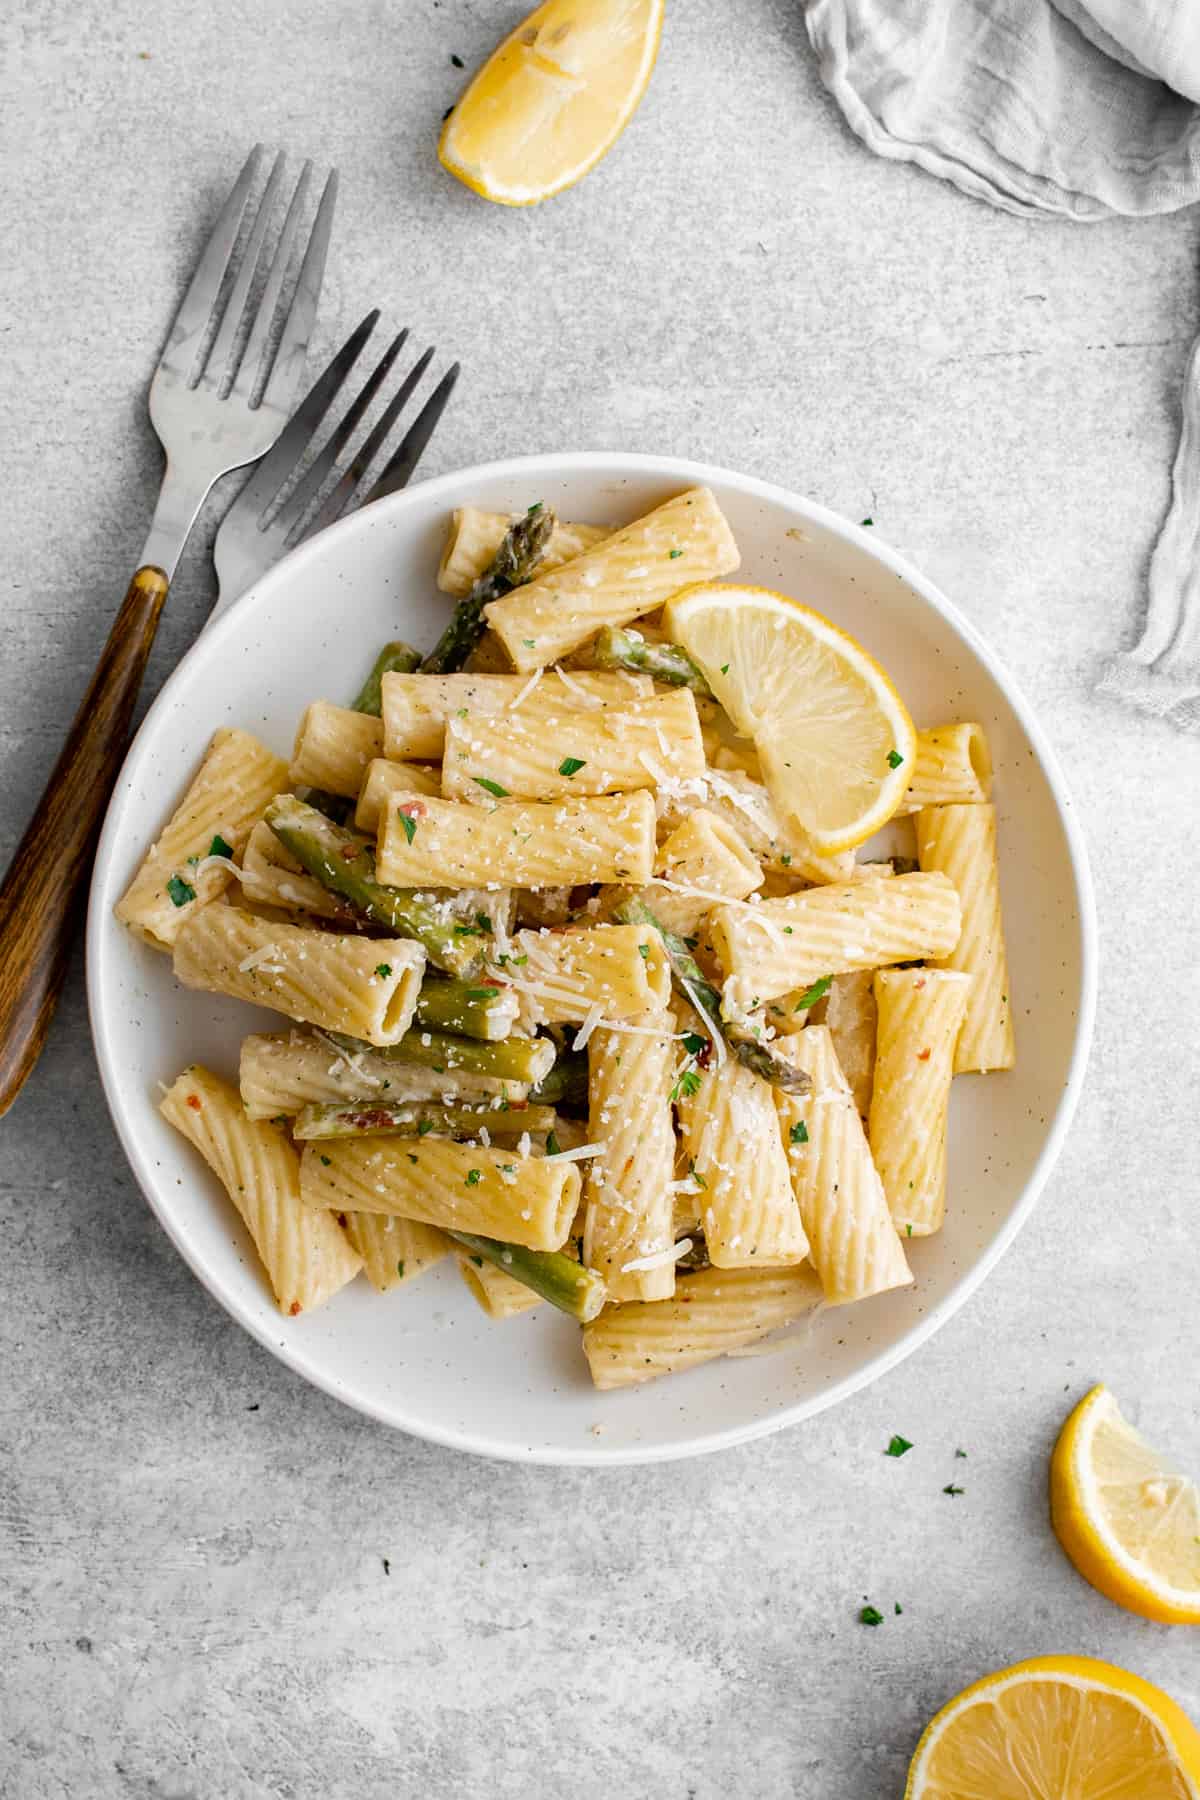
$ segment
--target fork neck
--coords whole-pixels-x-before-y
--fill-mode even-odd
[[[212,485],[212,481],[175,469],[169,458],[149,531],[140,560],[140,566],[161,569],[170,583],[189,533]]]

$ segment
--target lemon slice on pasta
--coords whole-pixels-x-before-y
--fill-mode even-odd
[[[578,182],[607,152],[628,123],[643,96],[656,60],[665,0],[546,0],[505,40],[471,82],[445,122],[438,157],[446,169],[484,198],[513,207],[534,204]]]
[[[1051,1519],[1062,1547],[1083,1576],[1107,1598],[1140,1615],[1159,1622],[1200,1624],[1200,1490],[1195,1482],[1181,1474],[1124,1419],[1111,1392],[1101,1384],[1092,1389],[1069,1416],[1056,1445],[1051,1466]]]
[[[686,588],[668,603],[664,621],[668,632],[700,665],[714,693],[743,734],[753,739],[767,784],[780,810],[805,832],[817,850],[825,854],[849,849],[865,841],[897,811],[910,779],[917,745],[913,723],[886,673],[860,645],[821,614],[771,589],[714,583]]]

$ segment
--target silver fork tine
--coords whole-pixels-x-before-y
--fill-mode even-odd
[[[336,464],[338,455],[347,443],[390,370],[409,334],[405,327],[391,343],[351,404],[345,416],[288,498],[285,509],[294,523],[298,523]]]
[[[235,505],[253,508],[256,515],[264,512],[288,479],[371,335],[380,316],[379,309],[373,309],[362,321],[317,380],[270,451],[241,490]]]
[[[237,372],[232,358],[236,340],[273,212],[284,169],[285,159],[281,151],[275,160],[225,308],[221,323],[206,360],[202,378],[218,389]]]
[[[160,365],[173,367],[185,381],[190,378],[196,355],[209,327],[232,252],[236,242],[246,204],[263,155],[263,147],[257,144],[247,158],[219,216],[174,319]]]
[[[304,536],[312,535],[332,523],[342,515],[364,473],[385,441],[401,411],[427,368],[434,354],[434,347],[430,346],[412,367],[389,404],[325,501]],[[289,536],[288,544],[298,540]]]
[[[272,263],[232,390],[233,395],[249,402],[257,390],[263,385],[274,317],[291,259],[291,255],[312,176],[312,162],[305,160],[278,239]]]
[[[285,410],[290,409],[303,376],[310,337],[315,323],[332,226],[338,184],[336,171],[331,171],[326,182],[264,395],[274,405]]]
[[[448,403],[461,372],[461,366],[456,361],[445,374],[382,471],[379,477],[360,504],[367,505],[405,487],[408,483]]]

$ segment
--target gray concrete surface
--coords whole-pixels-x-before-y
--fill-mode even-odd
[[[1097,664],[1135,634],[1139,586],[1167,487],[1184,350],[1199,321],[1195,217],[1079,228],[1007,219],[859,148],[819,87],[791,0],[674,0],[659,67],[642,112],[613,157],[576,191],[526,215],[491,209],[441,175],[432,152],[438,122],[461,77],[522,10],[506,0],[204,0],[16,0],[3,22],[0,580],[3,584],[0,854],[15,845],[133,565],[160,467],[142,403],[149,367],[209,209],[254,136],[340,163],[346,181],[324,317],[330,337],[375,301],[463,357],[468,377],[427,470],[517,450],[620,446],[705,457],[787,483],[877,527],[935,577],[983,628],[1040,710],[1067,767],[1089,831],[1104,930],[1103,1004],[1085,1099],[1040,1211],[978,1297],[919,1355],[853,1402],[791,1433],[689,1465],[597,1475],[492,1466],[386,1433],[303,1386],[228,1320],[172,1251],[135,1188],[109,1124],[92,1063],[79,962],[37,1077],[1,1129],[0,1793],[22,1800],[255,1800],[268,1796],[427,1800],[453,1795],[861,1800],[897,1794],[918,1729],[942,1700],[988,1668],[1051,1648],[1097,1652],[1155,1677],[1200,1716],[1195,1639],[1121,1615],[1077,1580],[1048,1533],[1046,1455],[1065,1410],[1093,1379],[1106,1378],[1151,1432],[1200,1467],[1196,1410],[1195,745],[1091,697]],[[152,663],[152,692],[194,636],[213,591],[204,542],[196,541],[171,600]],[[918,1445],[902,1463],[880,1455],[893,1430]],[[867,1594],[888,1616],[876,1631],[855,1622]]]

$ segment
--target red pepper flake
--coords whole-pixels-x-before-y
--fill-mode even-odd
[[[289,1312],[290,1316],[297,1316],[302,1310],[301,1305],[299,1301],[293,1301],[289,1308]]]
[[[917,1060],[926,1061],[930,1058],[931,1052],[930,1048],[926,1048],[917,1054]]]
[[[419,801],[410,801],[397,807],[397,811],[415,820],[425,819],[428,815],[428,809]]]
[[[353,862],[356,858],[358,854],[358,847],[353,844],[343,844],[340,849],[340,853],[346,862]]]
[[[927,983],[925,978],[923,978],[914,983],[914,991],[921,991]]]
[[[343,1212],[337,1214],[337,1223],[344,1229],[347,1225],[347,1215]]]
[[[191,1108],[198,1111],[202,1109],[202,1103],[198,1095],[194,1093],[187,1096],[186,1100],[186,1104]]]

